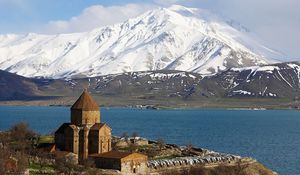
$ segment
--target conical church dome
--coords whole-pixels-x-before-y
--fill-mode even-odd
[[[71,110],[75,110],[92,111],[99,111],[99,107],[97,103],[91,96],[87,91],[88,90],[84,90],[80,97],[78,99],[73,105],[71,108]]]

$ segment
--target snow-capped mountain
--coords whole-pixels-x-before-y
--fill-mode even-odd
[[[33,34],[19,35],[10,34],[4,35],[0,35],[0,69],[28,77],[68,78],[73,77],[92,77],[101,75],[141,71],[170,70],[175,70],[195,72],[204,75],[211,75],[224,70],[235,67],[237,68],[274,63],[267,57],[275,52],[273,52],[249,37],[248,31],[241,30],[230,23],[219,19],[205,10],[188,8],[176,5],[169,8],[159,8],[145,13],[133,19],[130,19],[122,23],[95,29],[89,32],[68,34],[50,35]]]
[[[0,71],[0,101],[21,100],[51,100],[47,103],[60,102],[64,96],[67,103],[71,101],[67,97],[74,97],[74,94],[81,94],[83,87],[88,87],[89,91],[95,96],[100,96],[101,102],[103,102],[103,97],[108,97],[115,106],[122,98],[126,101],[123,105],[151,103],[156,101],[160,104],[167,105],[167,103],[180,104],[177,100],[183,100],[183,104],[187,103],[186,99],[193,99],[188,101],[192,102],[199,101],[195,104],[207,104],[208,101],[213,101],[213,105],[221,98],[225,99],[239,98],[252,99],[248,101],[248,105],[259,105],[258,99],[270,100],[271,104],[265,101],[264,105],[273,105],[277,103],[282,103],[282,105],[289,105],[286,100],[291,103],[300,101],[300,62],[290,62],[286,63],[281,63],[262,66],[256,66],[245,68],[234,68],[223,71],[212,76],[203,77],[199,74],[195,73],[170,70],[151,71],[143,72],[134,72],[75,79],[59,79],[27,78],[4,71]],[[111,100],[111,98],[117,98],[117,100]],[[55,96],[52,95],[55,90]],[[284,99],[283,101],[276,99]],[[254,104],[253,99],[256,99]]]

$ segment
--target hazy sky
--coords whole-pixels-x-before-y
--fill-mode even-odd
[[[0,0],[0,34],[13,33],[25,33],[29,32],[46,33],[61,33],[87,31],[94,28],[123,21],[128,18],[136,16],[148,10],[161,6],[168,6],[174,4],[179,4],[192,7],[207,9],[220,16],[238,21],[259,37],[265,45],[286,55],[283,59],[300,61],[300,0],[145,0],[141,1],[137,0]]]

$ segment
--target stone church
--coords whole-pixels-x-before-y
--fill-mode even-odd
[[[77,101],[74,104],[71,108],[71,122],[62,124],[59,128],[55,133],[55,140],[56,148],[62,151],[72,152],[78,155],[79,162],[86,160],[92,154],[98,154],[105,153],[111,151],[111,128],[106,124],[100,122],[100,111],[98,106],[96,102],[85,89],[84,91]]]

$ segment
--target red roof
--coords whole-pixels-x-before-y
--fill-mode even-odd
[[[99,107],[97,103],[91,96],[87,91],[88,90],[84,90],[80,97],[78,99],[73,105],[71,108],[71,109],[87,111],[99,111]]]
[[[145,160],[149,159],[148,158],[148,156],[143,154],[137,153],[123,152],[115,151],[111,151],[109,152],[98,154],[93,154],[89,156],[92,158],[97,158],[114,159],[121,160],[125,159],[129,160],[136,159],[136,158],[141,159],[141,158]]]
[[[108,158],[117,159],[121,159],[130,155],[131,154],[133,153],[126,152],[112,151],[108,152],[100,154],[93,154],[89,156],[95,157]]]

